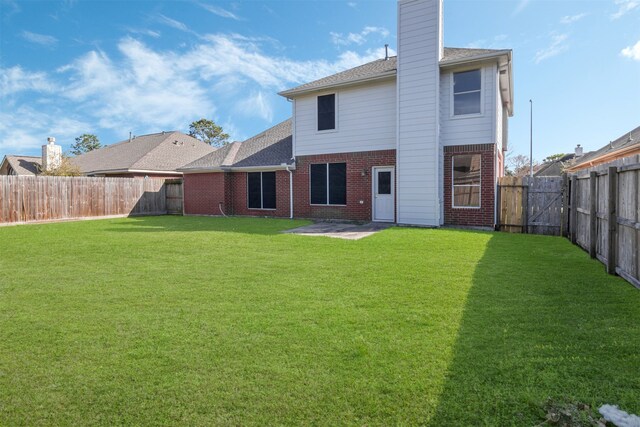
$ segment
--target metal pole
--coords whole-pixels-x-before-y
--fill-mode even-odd
[[[531,98],[530,100],[530,176],[533,177],[533,127],[532,129],[533,123],[533,104]]]

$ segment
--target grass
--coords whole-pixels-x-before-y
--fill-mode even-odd
[[[546,401],[582,402],[596,409],[602,403],[616,404],[630,412],[640,412],[640,293],[621,279],[606,275],[603,266],[562,238],[468,231],[393,228],[359,241],[279,234],[280,230],[303,224],[287,220],[150,217],[0,228],[0,425],[433,425],[534,425],[544,420]]]

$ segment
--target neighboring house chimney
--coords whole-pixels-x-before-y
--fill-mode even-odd
[[[60,167],[62,160],[62,147],[55,144],[55,137],[47,137],[48,144],[42,146],[42,171],[48,171]]]
[[[397,89],[397,214],[399,223],[437,226],[441,224],[440,192],[441,184],[439,134],[440,76],[439,63],[443,55],[443,27],[442,0],[400,0],[398,4],[398,17],[397,40],[398,44]]]
[[[582,148],[580,144],[578,144],[575,149],[575,157],[577,158],[582,156],[583,154],[583,146]]]

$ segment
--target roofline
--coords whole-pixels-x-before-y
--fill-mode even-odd
[[[205,173],[222,172],[238,172],[267,171],[290,170],[295,170],[296,168],[294,164],[288,164],[286,165],[269,165],[259,166],[237,167],[226,166],[216,167],[188,168],[190,169],[177,169],[185,174]]]
[[[327,84],[320,86],[315,86],[312,88],[298,89],[294,89],[278,92],[278,95],[288,98],[304,94],[322,91],[330,88],[350,86],[362,83],[388,79],[396,76],[396,71],[395,69],[375,76],[353,79],[336,84]]]
[[[175,170],[168,171],[158,170],[131,169],[130,169],[114,169],[110,170],[101,170],[87,171],[83,171],[83,173],[88,175],[91,174],[102,174],[123,173],[135,173],[158,174],[167,174],[180,176],[182,173]]]
[[[502,56],[507,55],[509,61],[511,61],[512,51],[511,49],[503,49],[493,52],[480,54],[472,56],[448,60],[441,60],[439,63],[440,67],[446,67],[461,64],[471,63],[488,60],[489,59],[498,58]]]
[[[640,152],[640,143],[636,143],[630,146],[621,148],[607,153],[604,153],[590,160],[578,163],[566,169],[569,172],[577,172],[587,168],[600,165],[607,162],[615,160],[619,155],[623,155],[635,152]]]

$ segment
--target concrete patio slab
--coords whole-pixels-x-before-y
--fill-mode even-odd
[[[365,224],[344,223],[336,222],[319,222],[310,225],[283,231],[285,233],[312,236],[321,236],[353,240],[358,240],[376,233],[392,226],[394,224],[373,222]]]

